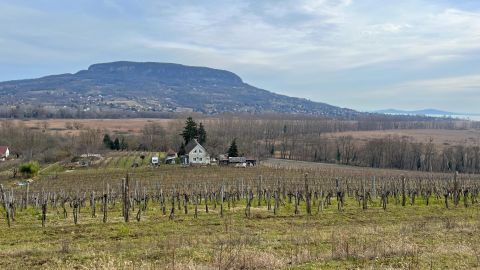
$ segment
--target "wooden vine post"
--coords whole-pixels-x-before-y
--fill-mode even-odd
[[[455,207],[457,207],[459,203],[460,199],[459,184],[457,178],[458,174],[457,170],[454,174],[454,178],[453,195],[454,203]]]
[[[42,202],[42,227],[45,227],[46,219],[47,208],[47,204],[48,202],[46,198],[44,198]]]
[[[2,198],[3,203],[3,207],[6,213],[7,224],[9,228],[11,226],[10,213],[9,205],[7,201],[7,200],[3,186],[3,185],[0,184],[0,191]]]
[[[102,201],[102,205],[103,219],[103,223],[106,223],[107,222],[107,218],[108,202],[108,196],[107,194],[103,194]]]
[[[308,173],[305,173],[304,177],[305,191],[306,209],[308,215],[311,215],[311,195],[309,191],[308,178]]]
[[[126,177],[123,182],[123,198],[123,214],[124,220],[125,222],[129,222],[129,210],[130,206],[129,195],[129,174],[127,173]]]

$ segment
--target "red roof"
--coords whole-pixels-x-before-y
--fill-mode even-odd
[[[8,148],[7,146],[0,146],[0,155],[5,155]]]

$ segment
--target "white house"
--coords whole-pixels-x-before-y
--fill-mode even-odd
[[[201,145],[200,145],[196,139],[195,139],[191,141],[185,147],[185,151],[187,154],[187,160],[188,164],[193,165],[205,165],[210,164],[210,156],[206,149]]]
[[[10,153],[9,148],[6,146],[0,146],[0,161],[5,161],[8,157]]]

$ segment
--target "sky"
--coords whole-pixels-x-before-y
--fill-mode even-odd
[[[135,61],[168,62],[224,69],[237,73],[246,83],[277,93],[319,101],[363,111],[391,108],[412,110],[426,108],[435,108],[453,112],[480,113],[480,0],[437,0],[433,1],[411,0],[394,1],[352,0],[210,0],[206,1],[190,0],[163,1],[153,0],[93,0],[71,1],[39,0],[0,0],[0,81],[40,77],[46,75],[76,72],[96,63],[124,60]]]

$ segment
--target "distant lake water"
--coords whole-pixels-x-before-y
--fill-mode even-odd
[[[452,115],[448,117],[452,117],[451,118],[463,119],[475,121],[480,121],[480,115]],[[429,116],[436,117],[440,117],[442,116],[436,115],[430,115]]]
[[[445,115],[431,114],[427,114],[424,116],[433,117],[445,117],[455,119],[459,119],[475,121],[480,121],[480,115]],[[388,115],[414,115],[412,114],[401,114],[391,113]]]
[[[465,116],[461,117],[463,118],[475,121],[480,121],[480,115],[475,115],[473,116]]]

